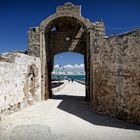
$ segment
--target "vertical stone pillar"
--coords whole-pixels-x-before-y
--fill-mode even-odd
[[[86,58],[85,62],[86,68],[86,100],[88,100],[89,102],[90,98],[90,42],[89,44],[90,41],[89,34],[87,31],[87,37],[86,44],[87,42],[87,47],[86,52],[87,50],[86,54]]]
[[[44,60],[45,62],[44,57],[44,55],[43,57],[44,51],[43,47],[44,43],[43,45],[44,39],[44,33],[42,32],[40,32],[40,52],[41,66],[41,96],[42,100],[44,100],[45,88],[45,76],[44,78],[45,74],[45,71],[44,73],[45,67]]]
[[[89,100],[88,86],[88,63],[87,54],[84,59],[85,68],[86,76],[85,74],[86,86],[85,84],[86,92],[86,96],[85,94],[86,98],[84,99]]]
[[[87,48],[86,63],[86,71],[87,69],[86,73],[87,71],[86,76],[87,83],[86,88],[86,95],[87,93],[86,98],[88,101],[89,99],[92,104],[93,102],[93,94],[94,96],[93,89],[93,81],[94,83],[93,79],[93,75],[94,71],[93,69],[94,65],[93,67],[94,59],[94,44],[95,34],[93,30],[92,29],[91,27],[89,30],[88,28],[87,35]]]
[[[100,63],[100,62],[99,58],[100,54],[101,49],[100,51],[101,46],[103,43],[103,34],[101,34],[96,30],[96,26],[94,27],[93,25],[93,28],[89,30],[90,44],[90,99],[93,106],[96,111],[97,105],[97,93],[98,89],[97,88],[97,76],[96,72],[98,71]]]
[[[89,50],[88,50],[90,58],[89,56],[89,88],[90,86],[89,91],[90,95],[89,96],[91,104],[93,104],[94,100],[95,84],[94,86],[95,82],[95,76],[94,78],[95,73],[94,64],[95,60],[94,51],[95,46],[94,42],[96,39],[95,32],[91,27],[88,31],[88,46]]]
[[[93,102],[93,93],[94,95],[93,90],[93,31],[91,28],[89,31],[89,49],[90,53],[89,51],[90,55],[90,70],[89,68],[90,74],[90,78],[89,76],[90,80],[89,78],[90,86],[90,100],[92,104]]]
[[[89,32],[87,32],[87,43],[86,41],[87,45],[87,49],[86,56],[86,61],[85,59],[86,63],[85,61],[86,69],[86,100],[88,100],[89,102],[90,98],[90,39]]]
[[[41,66],[41,81],[42,79],[41,83],[42,87],[41,88],[41,92],[42,96],[41,94],[42,100],[44,100],[48,99],[48,75],[47,77],[48,73],[47,64],[46,56],[46,52],[45,37],[45,33],[44,32],[40,32],[40,52]]]

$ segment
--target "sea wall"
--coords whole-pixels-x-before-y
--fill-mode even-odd
[[[57,87],[53,88],[52,89],[52,93],[54,94],[60,91],[66,86],[67,82],[68,81],[62,81],[65,82],[61,85]]]
[[[41,68],[40,59],[23,54],[15,52],[11,52],[13,53],[6,53],[2,55],[0,55],[0,114],[8,114],[18,110],[24,108],[29,105],[31,105],[40,100],[41,100]]]

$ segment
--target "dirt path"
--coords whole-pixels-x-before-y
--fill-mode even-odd
[[[12,114],[2,120],[0,125],[0,140],[140,140],[140,127],[109,117],[99,115],[93,111],[89,104],[84,100],[85,90],[83,85],[73,82],[75,83],[68,83],[62,91],[56,94],[53,98],[46,101],[40,102],[34,105],[23,110]]]

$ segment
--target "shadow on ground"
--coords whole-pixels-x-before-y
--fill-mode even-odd
[[[97,113],[95,113],[90,105],[86,100],[85,102],[85,97],[83,96],[77,96],[61,95],[53,95],[53,99],[59,100],[60,99],[63,101],[58,105],[57,109],[58,108],[69,113],[74,115],[82,119],[95,125],[105,126],[110,127],[120,128],[127,129],[140,130],[140,126],[134,125],[130,123],[110,117],[103,115],[101,115]]]

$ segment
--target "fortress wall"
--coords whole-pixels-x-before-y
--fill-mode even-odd
[[[10,53],[4,54],[0,56],[0,114],[8,114],[18,110],[25,107],[29,105],[31,105],[40,100],[41,100],[41,68],[40,59],[23,54],[14,52],[15,53]]]
[[[106,114],[135,123],[140,123],[140,52],[140,30],[136,30],[131,32],[120,35],[110,37],[106,39],[104,39],[104,41],[100,46],[99,51],[96,53],[95,58],[96,61],[94,67],[95,71],[94,72],[94,79],[95,77],[94,84],[94,107],[96,111],[101,113]]]

